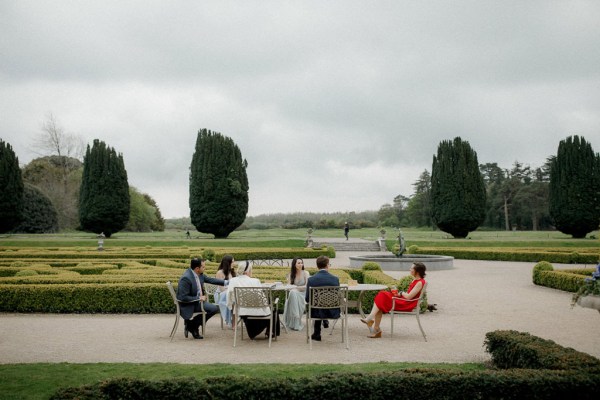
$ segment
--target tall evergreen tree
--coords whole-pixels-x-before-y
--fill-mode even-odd
[[[24,186],[18,160],[10,144],[0,139],[0,233],[8,232],[20,223],[22,219],[23,209],[23,198]]]
[[[413,183],[414,190],[414,194],[410,199],[408,203],[406,212],[408,219],[410,225],[418,227],[424,226],[433,227],[433,224],[431,218],[431,176],[428,170],[424,170],[419,177],[419,179]]]
[[[50,233],[58,231],[58,217],[56,209],[50,199],[40,190],[32,185],[26,183],[24,187],[23,214],[23,219],[19,225],[15,228],[15,232],[36,233]]]
[[[79,217],[81,229],[97,233],[104,233],[107,238],[124,228],[129,220],[130,202],[129,187],[122,154],[117,154],[114,148],[109,147],[102,141],[95,139],[92,148],[88,145],[84,159],[83,176],[80,190],[79,205]]]
[[[551,160],[550,169],[550,185],[549,189],[550,207],[550,215],[557,229],[565,234],[569,234],[576,238],[584,238],[586,234],[598,228],[600,221],[600,155],[594,153],[591,145],[582,137],[575,135],[559,142],[557,156]]]
[[[249,186],[246,172],[247,162],[242,156],[238,147],[231,138],[224,136],[217,132],[203,129],[198,132],[196,145],[190,168],[190,195],[189,199],[191,222],[199,232],[210,233],[217,238],[225,238],[244,222],[248,209],[248,192]]]
[[[486,210],[486,193],[483,178],[480,172],[476,153],[466,141],[462,141],[461,137],[457,137],[452,141],[443,141],[439,144],[437,155],[433,159],[431,179],[431,197],[432,219],[439,229],[452,235],[457,238],[465,238],[470,231],[474,230],[484,221]]]

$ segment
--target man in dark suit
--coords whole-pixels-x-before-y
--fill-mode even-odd
[[[311,287],[334,286],[339,286],[339,278],[328,272],[330,264],[329,262],[329,258],[325,256],[319,256],[316,261],[319,271],[308,279],[305,298],[307,302],[309,302],[310,290]],[[336,319],[340,317],[340,309],[326,309],[322,310],[316,309],[318,310],[311,310],[311,318],[321,318]],[[321,341],[321,320],[314,320],[314,330],[311,336],[312,340]],[[324,323],[327,322],[325,319]]]
[[[199,258],[193,258],[190,264],[190,268],[185,271],[179,280],[177,294],[177,299],[184,303],[180,303],[180,313],[185,321],[185,328],[184,333],[187,338],[189,330],[195,339],[203,339],[199,332],[199,328],[202,323],[202,315],[200,314],[191,319],[194,312],[202,312],[201,302],[206,312],[206,322],[219,311],[219,307],[209,302],[204,287],[204,281],[209,283],[221,286],[227,285],[228,281],[204,276],[205,261]]]

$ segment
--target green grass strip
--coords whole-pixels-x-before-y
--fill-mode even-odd
[[[448,370],[467,371],[486,370],[485,365],[475,363],[457,364],[397,363],[379,362],[381,363],[349,364],[216,364],[193,365],[166,363],[105,363],[83,364],[60,363],[8,364],[0,364],[0,399],[47,399],[60,388],[86,385],[110,378],[124,377],[157,380],[179,377],[193,377],[199,379],[232,375],[244,375],[250,377],[273,378],[295,378],[317,376],[324,373],[337,372],[377,372],[398,370],[410,368],[432,368]]]

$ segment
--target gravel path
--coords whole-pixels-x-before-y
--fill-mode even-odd
[[[209,322],[204,340],[184,339],[182,322],[173,343],[168,340],[174,320],[174,315],[104,315],[0,314],[0,363],[68,362],[75,363],[113,362],[234,363],[349,363],[382,361],[451,362],[478,362],[490,359],[483,346],[485,333],[497,329],[512,329],[531,333],[600,358],[600,343],[597,338],[600,327],[600,316],[598,311],[570,306],[571,294],[533,285],[531,281],[532,263],[455,260],[455,269],[445,271],[432,271],[427,274],[429,302],[437,304],[438,311],[422,316],[422,324],[428,336],[427,343],[423,340],[414,317],[400,317],[396,322],[394,339],[389,336],[389,316],[384,316],[382,340],[366,338],[368,331],[356,315],[349,316],[350,351],[342,344],[339,327],[330,336],[325,329],[322,342],[313,344],[313,350],[309,351],[305,331],[282,333],[270,350],[265,340],[245,340],[232,347],[233,333],[230,329],[222,331],[216,318]],[[347,265],[347,255],[338,253],[333,265]],[[393,276],[407,275],[405,272],[389,272]],[[571,268],[576,266],[555,265],[556,268]]]

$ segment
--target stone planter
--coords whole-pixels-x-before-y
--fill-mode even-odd
[[[594,295],[587,295],[581,297],[577,300],[577,304],[582,307],[595,309],[599,311],[600,313],[600,296]]]

